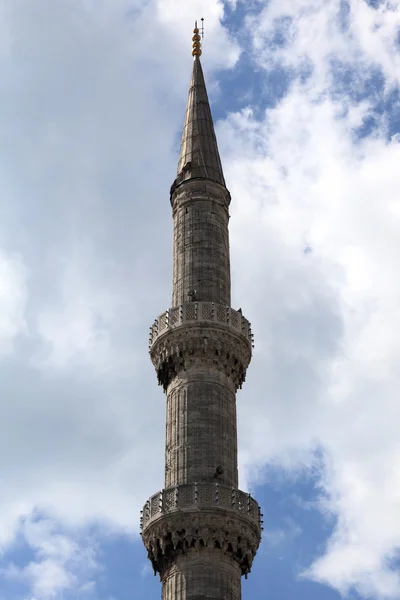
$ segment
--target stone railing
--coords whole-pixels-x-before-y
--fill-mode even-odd
[[[199,321],[204,322],[211,322],[223,324],[244,335],[254,347],[254,337],[251,331],[251,323],[242,315],[241,311],[237,311],[229,307],[209,302],[190,302],[170,309],[159,316],[150,328],[149,349],[154,344],[158,337],[167,331],[186,323]]]
[[[258,504],[250,495],[244,492],[214,483],[205,482],[174,486],[163,490],[152,496],[146,503],[141,514],[140,528],[141,532],[160,516],[178,511],[182,509],[189,510],[216,508],[233,511],[242,515],[257,526],[262,528],[262,515]]]

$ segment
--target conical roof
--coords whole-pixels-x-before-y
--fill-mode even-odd
[[[182,182],[190,179],[201,178],[212,180],[225,186],[225,182],[215,134],[211,112],[203,72],[199,56],[195,56],[194,61],[184,125],[182,136],[177,173],[177,178],[174,183],[173,189]]]

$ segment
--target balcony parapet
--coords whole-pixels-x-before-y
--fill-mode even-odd
[[[169,331],[186,324],[194,324],[197,322],[212,323],[226,326],[233,331],[242,335],[249,341],[252,347],[254,347],[254,337],[251,330],[251,323],[242,315],[241,310],[237,311],[229,307],[209,302],[189,302],[176,307],[171,308],[156,318],[153,324],[150,328],[149,349],[150,350],[159,337]]]
[[[262,517],[258,503],[248,493],[215,483],[205,482],[174,486],[160,491],[149,498],[143,508],[140,527],[141,531],[162,515],[169,514],[183,509],[188,510],[215,508],[233,511],[245,517],[257,527],[262,528]]]

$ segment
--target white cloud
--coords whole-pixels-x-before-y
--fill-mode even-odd
[[[88,578],[93,572],[96,567],[96,563],[94,559],[93,549],[89,546],[83,549],[67,535],[58,532],[55,523],[48,520],[33,521],[28,519],[21,525],[21,531],[27,543],[34,553],[35,558],[23,567],[19,567],[12,563],[2,570],[3,576],[11,580],[24,582],[28,583],[35,598],[51,598],[60,597],[61,592],[78,590],[82,593],[86,591],[90,592],[93,588],[93,582],[88,580],[82,586],[79,582]]]
[[[60,284],[59,296],[49,304],[44,301],[37,314],[37,331],[44,343],[43,349],[39,352],[39,356],[33,358],[34,364],[38,364],[43,369],[64,369],[87,364],[102,371],[115,370],[118,366],[113,359],[111,333],[112,325],[115,319],[115,313],[123,307],[123,301],[120,301],[120,306],[116,305],[117,300],[113,291],[91,282],[89,269],[83,262],[87,253],[84,248],[78,248],[69,259],[65,267]]]
[[[377,11],[363,2],[350,2],[348,29],[341,30],[338,2],[299,1],[289,3],[270,1],[262,16],[248,25],[259,23],[254,38],[257,60],[265,68],[278,63],[302,70],[305,58],[313,68],[307,81],[294,80],[286,96],[258,122],[250,109],[231,116],[218,128],[225,156],[230,156],[224,167],[234,199],[232,230],[235,295],[244,305],[243,290],[247,290],[247,314],[252,317],[257,349],[243,395],[244,409],[239,398],[239,426],[242,437],[242,459],[247,472],[254,470],[254,456],[261,468],[268,461],[300,470],[314,464],[315,448],[322,449],[325,461],[321,470],[322,510],[337,518],[336,528],[324,552],[304,575],[333,586],[344,594],[355,588],[363,597],[396,598],[400,595],[399,576],[391,567],[397,554],[400,525],[398,507],[400,438],[397,425],[400,415],[398,400],[400,349],[397,333],[400,322],[400,288],[398,283],[399,229],[398,192],[400,186],[398,145],[387,140],[387,123],[377,115],[377,126],[371,135],[360,140],[354,132],[373,112],[376,98],[362,97],[363,84],[375,68],[381,69],[386,85],[376,93],[382,96],[398,82],[397,32],[399,25],[399,9],[383,2]],[[339,91],[332,69],[333,59],[343,60],[356,74],[352,85]],[[284,46],[270,47],[276,27],[285,18],[292,18]],[[360,100],[354,92],[359,85]]]
[[[263,66],[289,66],[297,70],[311,65],[313,69],[313,84],[315,91],[321,92],[326,85],[332,81],[332,73],[329,68],[332,58],[356,70],[347,85],[355,89],[364,83],[364,70],[368,67],[378,67],[384,69],[387,85],[399,84],[399,62],[398,45],[399,4],[383,0],[376,9],[363,0],[351,0],[347,2],[333,0],[328,3],[323,0],[291,0],[280,2],[273,0],[259,15],[248,17],[247,24],[252,33],[256,58]]]
[[[0,252],[0,355],[8,354],[14,347],[13,343],[20,334],[26,333],[26,327],[25,314],[27,290],[27,271],[20,256],[16,255],[10,255],[4,252]]]

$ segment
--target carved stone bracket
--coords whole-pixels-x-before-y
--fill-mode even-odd
[[[143,529],[142,538],[153,566],[154,572],[162,574],[165,568],[169,566],[177,554],[199,551],[208,548],[217,548],[223,553],[229,556],[240,565],[242,574],[247,576],[250,570],[261,539],[259,527],[241,515],[233,515],[226,511],[220,511],[216,510],[207,511],[179,512],[167,515],[163,515]]]
[[[251,344],[246,337],[226,327],[208,322],[197,322],[192,324],[188,323],[170,330],[158,338],[151,348],[150,355],[158,376],[158,381],[165,391],[172,380],[181,372],[196,366],[219,370],[232,380],[236,390],[241,387],[245,380],[246,371],[251,359]]]

